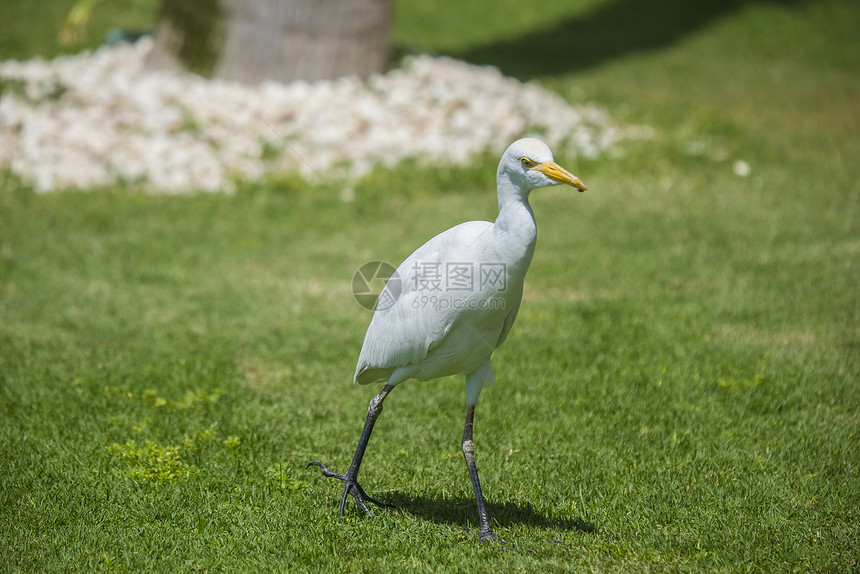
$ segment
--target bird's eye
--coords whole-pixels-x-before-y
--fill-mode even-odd
[[[537,164],[536,163],[528,158],[522,156],[521,161],[522,165],[527,168],[531,168],[535,166]]]

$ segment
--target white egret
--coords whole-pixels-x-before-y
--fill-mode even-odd
[[[477,500],[481,540],[498,540],[491,527],[476,468],[472,435],[475,406],[482,388],[495,380],[490,356],[508,335],[521,303],[524,279],[534,252],[536,241],[536,224],[528,199],[532,189],[567,183],[583,192],[587,189],[580,179],[555,163],[550,148],[539,140],[528,138],[515,141],[503,154],[497,172],[499,214],[494,223],[477,221],[460,224],[436,236],[419,248],[400,265],[383,290],[365,337],[353,381],[364,384],[386,381],[383,389],[370,403],[364,426],[352,461],[345,474],[332,472],[319,462],[309,463],[320,468],[323,475],[345,481],[338,511],[342,517],[347,497],[351,495],[362,510],[372,517],[366,503],[389,506],[368,496],[358,482],[358,473],[374,424],[381,412],[383,401],[396,385],[408,379],[427,380],[461,373],[466,375],[467,407],[462,449]]]

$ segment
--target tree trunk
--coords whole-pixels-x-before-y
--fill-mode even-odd
[[[309,81],[352,75],[362,76],[385,71],[389,55],[389,30],[393,0],[162,0],[156,32],[156,45],[149,63],[157,67],[179,67],[209,77],[216,77],[253,84],[266,79],[288,82],[299,79]]]

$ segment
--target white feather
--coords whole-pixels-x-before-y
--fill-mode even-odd
[[[522,139],[511,145],[501,159],[497,174],[497,184],[500,213],[495,222],[476,221],[460,224],[436,236],[420,247],[397,268],[400,292],[396,294],[397,280],[390,280],[380,300],[387,301],[396,297],[393,304],[380,305],[369,326],[358,361],[354,381],[363,384],[384,380],[393,385],[410,378],[425,380],[462,373],[467,375],[467,402],[474,404],[483,386],[492,383],[494,377],[490,361],[493,351],[504,341],[514,322],[521,302],[524,279],[533,255],[536,241],[536,225],[527,197],[532,189],[563,183],[533,166],[550,164],[571,178],[563,181],[584,189],[578,180],[554,164],[551,151],[544,143],[533,139]],[[448,274],[457,268],[471,274],[471,284],[464,275],[452,277]]]

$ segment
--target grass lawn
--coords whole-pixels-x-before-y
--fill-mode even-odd
[[[368,259],[398,262],[434,234],[466,219],[494,219],[496,157],[485,157],[466,169],[407,166],[374,172],[356,187],[354,203],[343,203],[338,187],[287,179],[253,182],[233,194],[159,197],[110,188],[38,195],[10,176],[0,178],[0,571],[334,571],[857,572],[860,555],[860,266],[860,40],[860,5],[850,0],[760,2],[585,0],[537,6],[506,0],[486,15],[484,2],[398,2],[394,38],[400,45],[496,65],[521,79],[537,79],[572,102],[596,102],[622,121],[652,126],[654,135],[594,161],[556,155],[590,187],[585,195],[554,187],[532,194],[540,235],[517,324],[495,356],[497,387],[482,394],[476,413],[476,456],[495,531],[511,545],[479,544],[465,529],[478,525],[473,493],[459,448],[466,398],[462,378],[403,384],[388,398],[361,469],[364,488],[399,507],[367,520],[350,504],[346,518],[337,518],[340,486],[303,467],[313,459],[343,471],[349,463],[373,389],[349,384],[370,315],[351,298],[351,274]],[[2,1],[0,58],[57,54],[55,20],[33,13],[35,3]],[[157,2],[134,2],[123,18],[145,27]],[[121,9],[116,2],[92,22],[92,44]],[[66,2],[51,0],[40,13],[62,16]]]

